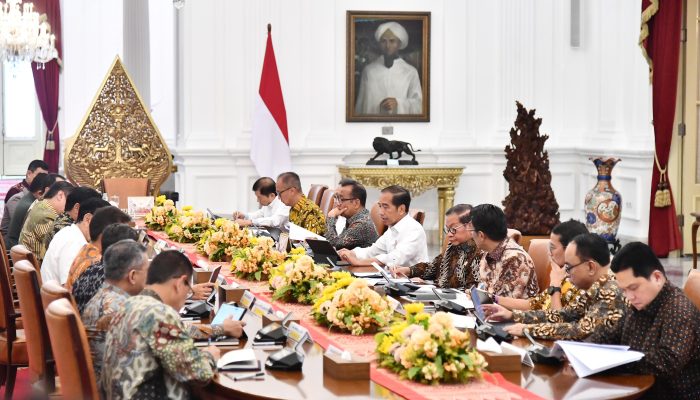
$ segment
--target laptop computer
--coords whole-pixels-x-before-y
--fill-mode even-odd
[[[320,264],[330,264],[334,267],[341,267],[351,265],[348,262],[341,259],[336,250],[328,241],[324,240],[310,239],[306,239],[306,242],[313,253],[314,262]]]

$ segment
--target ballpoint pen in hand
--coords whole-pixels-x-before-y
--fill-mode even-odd
[[[242,380],[251,379],[251,378],[256,379],[260,377],[264,377],[265,373],[261,371],[261,372],[254,373],[243,375],[236,377],[233,378],[234,381],[238,381]]]

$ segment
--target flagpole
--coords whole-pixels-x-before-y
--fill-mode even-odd
[[[271,32],[271,24],[269,23],[267,25],[267,29],[269,35]]]

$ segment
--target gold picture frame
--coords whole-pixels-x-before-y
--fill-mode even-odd
[[[347,19],[346,84],[346,122],[430,122],[430,12],[356,11],[349,10],[346,14]]]

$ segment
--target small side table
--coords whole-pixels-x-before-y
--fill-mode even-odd
[[[696,212],[697,213],[691,213],[691,216],[695,217],[695,220],[692,225],[692,247],[693,265],[693,269],[697,269],[697,260],[698,256],[697,247],[697,233],[700,226],[700,213]]]

